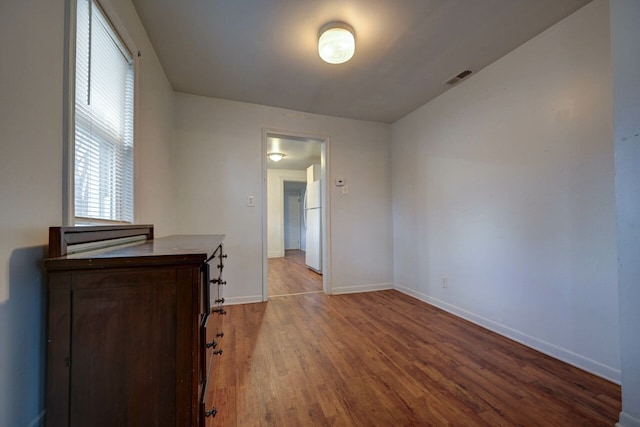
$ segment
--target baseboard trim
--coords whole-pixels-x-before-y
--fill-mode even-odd
[[[235,305],[255,303],[259,303],[263,302],[262,299],[262,295],[253,295],[255,296],[232,297],[225,297],[225,305]]]
[[[381,284],[368,284],[362,285],[340,286],[333,286],[330,293],[334,295],[367,292],[370,292],[394,289],[394,285],[390,283],[383,283]]]
[[[640,419],[639,419],[628,414],[623,411],[622,411],[619,416],[619,421],[620,422],[616,423],[616,427],[640,427]]]
[[[456,306],[406,287],[395,284],[395,289],[403,293],[455,315],[508,338],[533,349],[617,384],[620,384],[621,379],[621,375],[620,371],[580,355],[569,350],[547,342],[519,331]]]
[[[277,258],[284,257],[285,255],[284,251],[274,251],[272,252],[268,252],[268,258]]]

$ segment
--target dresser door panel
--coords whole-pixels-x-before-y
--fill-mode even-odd
[[[139,426],[143,425],[176,426],[176,293],[175,270],[148,272],[124,272],[78,275],[73,285],[72,296],[72,328],[74,340],[71,357],[70,422],[71,426]]]

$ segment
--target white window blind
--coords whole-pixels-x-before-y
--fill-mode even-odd
[[[133,222],[133,153],[134,69],[132,57],[120,40],[95,0],[77,0],[75,110],[75,141],[74,174],[75,210],[76,221],[99,220],[126,222]]]

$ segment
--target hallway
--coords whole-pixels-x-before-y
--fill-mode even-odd
[[[316,273],[308,269],[305,263],[305,252],[300,250],[285,250],[285,257],[275,258],[268,259],[268,281],[269,297],[281,296],[314,292],[322,292],[322,275]]]

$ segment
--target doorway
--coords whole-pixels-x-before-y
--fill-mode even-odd
[[[305,135],[266,131],[263,135],[264,159],[263,163],[264,181],[263,244],[263,301],[267,301],[270,297],[313,292],[328,292],[329,261],[327,256],[328,232],[326,179],[327,173],[327,147],[328,139]],[[276,152],[279,156],[267,156]]]
[[[290,250],[304,250],[306,234],[305,221],[303,205],[303,201],[306,194],[306,187],[305,183],[293,181],[285,181],[284,184],[284,247],[285,251]]]

